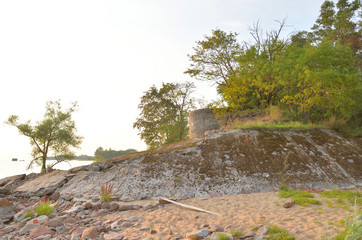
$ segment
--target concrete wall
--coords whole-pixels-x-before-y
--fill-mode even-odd
[[[191,111],[189,114],[189,138],[191,139],[204,138],[205,136],[205,132],[209,130],[213,130],[221,128],[220,127],[220,120],[215,119],[215,115],[212,110],[213,109],[198,109],[200,110]]]

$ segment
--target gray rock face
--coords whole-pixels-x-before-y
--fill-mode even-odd
[[[204,197],[267,191],[277,189],[283,180],[287,180],[292,187],[310,189],[345,188],[362,186],[362,139],[354,138],[332,130],[271,130],[259,129],[257,130],[235,130],[209,131],[206,138],[202,140],[193,140],[166,146],[155,151],[127,156],[109,161],[99,163],[98,167],[86,166],[70,170],[71,174],[64,171],[54,171],[31,180],[16,188],[17,192],[23,196],[43,196],[54,192],[59,193],[61,198],[68,201],[73,200],[85,201],[90,196],[99,199],[100,183],[109,182],[113,184],[113,192],[121,202],[141,199],[145,197],[156,197],[173,196],[177,198]],[[9,180],[0,180],[4,184],[8,184]]]
[[[114,191],[119,196],[121,201],[136,200],[142,198],[140,194],[151,197],[172,196],[179,198],[216,196],[232,194],[247,193],[273,190],[278,188],[281,183],[282,178],[287,179],[289,184],[294,187],[310,189],[343,188],[362,186],[362,143],[360,139],[346,136],[333,130],[266,130],[246,130],[210,131],[204,140],[185,142],[166,147],[150,153],[141,153],[129,161],[120,161],[108,168],[98,172],[89,170],[77,172],[73,178],[58,190],[61,194],[94,194],[99,192],[99,183],[112,182]]]
[[[27,182],[15,189],[20,195],[25,196],[43,196],[51,194],[57,189],[61,187],[68,181],[67,174],[65,171],[54,171],[49,173],[48,173],[41,176],[32,180]]]

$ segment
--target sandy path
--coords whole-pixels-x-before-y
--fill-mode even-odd
[[[116,213],[106,218],[109,219],[123,219],[132,216],[142,217],[142,221],[135,226],[122,231],[127,237],[152,237],[155,239],[167,239],[170,232],[184,236],[189,233],[202,229],[208,229],[207,225],[217,224],[225,229],[225,233],[231,230],[238,230],[246,233],[256,226],[265,225],[276,225],[287,230],[292,235],[299,239],[320,239],[327,234],[330,238],[338,233],[342,228],[331,224],[330,222],[337,223],[341,220],[345,219],[349,212],[340,208],[329,208],[325,202],[320,205],[311,205],[307,207],[303,207],[295,204],[292,208],[286,209],[282,207],[283,203],[291,200],[287,199],[282,199],[277,196],[277,192],[268,192],[266,193],[242,194],[238,195],[218,197],[205,199],[196,198],[179,201],[182,203],[198,207],[221,214],[221,216],[217,216],[183,208],[175,205],[167,205],[160,209],[144,211],[142,210],[130,211],[125,214]],[[158,232],[152,236],[149,231],[143,232],[138,229],[145,227],[150,227]],[[315,194],[316,198],[320,200],[319,194]]]

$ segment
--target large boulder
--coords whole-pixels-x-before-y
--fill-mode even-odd
[[[26,197],[33,196],[42,196],[49,195],[53,193],[59,188],[63,186],[69,179],[69,177],[66,171],[57,170],[40,176],[32,180],[26,182],[20,186],[15,189],[14,191],[18,192],[21,196],[28,196]]]
[[[209,131],[206,138],[201,140],[192,140],[168,145],[152,152],[140,153],[131,157],[122,156],[122,161],[103,171],[81,171],[59,190],[61,195],[69,193],[95,195],[99,195],[99,183],[111,182],[115,193],[120,196],[120,200],[125,201],[140,199],[145,195],[150,197],[173,196],[180,198],[218,196],[222,195],[268,191],[277,189],[284,180],[294,187],[309,189],[346,188],[362,186],[362,140],[333,130],[320,129],[304,130],[279,130],[256,129],[252,130],[233,130]]]

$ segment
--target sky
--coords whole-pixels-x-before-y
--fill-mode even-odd
[[[193,96],[209,102],[217,98],[215,86],[194,80],[183,73],[190,64],[187,54],[192,54],[196,43],[217,28],[227,32],[236,32],[240,41],[251,41],[249,27],[258,21],[261,27],[266,30],[279,27],[275,20],[287,19],[286,33],[310,29],[319,15],[319,9],[324,0],[155,0],[81,1],[25,0],[0,1],[0,167],[12,158],[30,160],[31,149],[28,138],[19,134],[16,128],[4,123],[10,115],[18,115],[21,121],[32,120],[33,123],[42,119],[47,101],[60,99],[65,108],[69,107],[71,102],[78,101],[79,111],[73,115],[79,135],[84,137],[81,148],[77,150],[77,154],[93,155],[97,147],[110,148],[117,150],[132,148],[145,151],[146,146],[132,126],[139,114],[138,104],[142,95],[153,85],[160,87],[163,82],[174,82],[195,81],[197,88]]]

